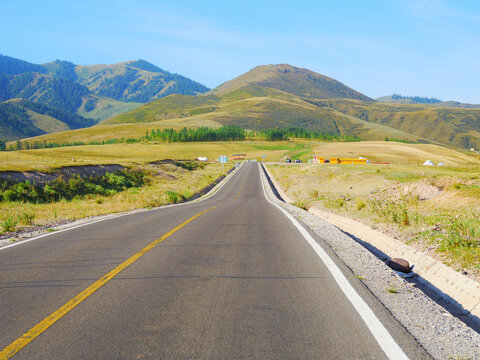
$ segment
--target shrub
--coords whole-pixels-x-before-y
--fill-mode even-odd
[[[25,225],[33,225],[35,217],[35,214],[33,210],[31,209],[26,209],[28,210],[23,210],[20,216],[20,222],[24,224]]]
[[[67,181],[62,177],[57,178],[42,186],[28,181],[21,183],[10,183],[4,182],[0,184],[0,188],[3,192],[0,197],[0,201],[10,202],[11,201],[20,201],[28,203],[43,203],[57,201],[64,199],[69,200],[82,198],[89,195],[113,195],[128,188],[142,186],[148,182],[144,172],[125,169],[114,173],[108,173],[101,177],[95,177],[83,178],[78,175],[74,175]]]
[[[164,192],[167,196],[168,201],[171,203],[178,203],[182,198],[182,197],[179,193],[172,191],[168,190]]]
[[[14,231],[18,222],[18,221],[17,217],[12,214],[8,214],[0,223],[3,229],[3,233],[4,232]]]
[[[309,204],[307,202],[299,201],[297,202],[292,203],[292,205],[296,206],[304,210],[308,210],[309,208]]]
[[[359,198],[357,198],[356,201],[356,206],[357,210],[361,210],[366,207],[366,203],[363,199]]]
[[[3,201],[7,202],[16,201],[17,199],[17,195],[15,191],[10,189],[3,192]]]

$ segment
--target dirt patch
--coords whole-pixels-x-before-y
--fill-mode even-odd
[[[403,184],[396,184],[385,189],[376,194],[374,198],[384,197],[385,195],[392,200],[398,200],[403,197],[413,197],[419,200],[423,201],[428,200],[437,196],[441,194],[443,190],[442,188],[431,184],[423,178],[422,180],[415,182]]]
[[[107,173],[110,173],[122,170],[126,167],[118,164],[107,164],[105,165],[94,165],[72,166],[63,167],[58,169],[54,169],[52,172],[48,172],[27,171],[23,172],[19,171],[4,171],[0,172],[0,179],[18,183],[27,181],[34,182],[38,184],[44,184],[62,176],[68,179],[74,175],[78,175],[82,177],[91,176],[101,177]]]

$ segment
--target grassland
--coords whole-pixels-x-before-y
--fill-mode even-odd
[[[34,170],[38,171],[47,170],[57,167],[65,166],[95,164],[120,164],[128,166],[138,164],[142,164],[163,159],[195,159],[202,155],[210,159],[217,159],[222,155],[230,156],[237,153],[245,153],[250,159],[261,159],[264,154],[267,161],[278,161],[287,156],[293,156],[298,152],[310,151],[310,142],[303,141],[289,142],[256,142],[244,141],[238,142],[188,143],[169,143],[149,144],[145,143],[80,146],[57,148],[0,152],[0,171],[11,170],[21,171]]]
[[[136,168],[147,173],[150,180],[149,184],[139,188],[133,188],[108,196],[92,195],[70,201],[64,200],[46,204],[36,204],[17,202],[0,202],[0,234],[7,230],[20,230],[34,226],[50,226],[67,221],[94,216],[119,212],[142,208],[154,207],[176,202],[189,197],[210,184],[220,176],[225,174],[230,167],[217,164],[208,164],[203,168],[191,171],[169,164],[146,164]]]
[[[297,166],[273,165],[269,167],[273,175],[299,207],[308,208],[313,205],[334,213],[360,221],[374,228],[424,251],[457,270],[465,272],[476,280],[480,280],[480,174],[477,159],[472,158],[477,161],[475,165],[469,160],[461,166],[433,167],[412,165],[407,162],[384,165],[301,165]],[[392,150],[391,160],[398,155]],[[360,151],[364,150],[359,143]]]
[[[182,143],[141,144],[143,143],[87,146],[0,152],[0,171],[54,171],[58,167],[98,164],[117,164],[145,170],[150,174],[151,183],[141,188],[132,188],[108,197],[104,196],[87,196],[86,198],[69,201],[64,200],[49,204],[25,204],[17,202],[0,203],[0,225],[15,222],[17,229],[34,225],[41,225],[138,208],[156,206],[172,202],[179,198],[187,198],[226,172],[231,166],[224,166],[217,163],[208,163],[204,169],[190,171],[171,165],[156,165],[151,163],[164,159],[194,159],[200,156],[205,156],[210,159],[217,159],[221,155],[230,156],[237,153],[243,153],[252,159],[261,159],[264,154],[267,161],[277,161],[286,156],[293,156],[311,150],[308,142],[246,142]]]

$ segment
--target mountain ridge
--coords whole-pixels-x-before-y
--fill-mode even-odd
[[[80,66],[68,61],[57,60],[43,64],[36,64],[4,55],[0,55],[0,102],[12,99],[21,98],[41,104],[54,109],[80,115],[84,118],[92,118],[97,122],[132,109],[150,101],[156,99],[176,93],[194,95],[208,91],[207,87],[181,75],[168,72],[142,59],[128,61],[110,65],[98,65]],[[3,116],[12,122],[5,133],[0,132],[0,137],[11,139],[14,133],[21,137],[30,136],[36,132],[28,123],[27,116],[10,105],[3,107]],[[55,130],[63,126],[54,118],[50,118],[52,125],[48,126],[48,117],[43,117],[44,128]],[[18,131],[15,133],[15,121],[18,121]]]

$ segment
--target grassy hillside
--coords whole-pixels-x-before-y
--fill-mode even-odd
[[[22,99],[14,99],[0,104],[0,138],[7,140],[12,140],[35,136],[56,131],[65,131],[71,129],[77,129],[95,124],[91,119],[87,119],[80,116],[59,110],[37,103]]]
[[[77,113],[82,116],[94,119],[98,121],[102,121],[118,115],[131,110],[135,109],[142,105],[141,103],[133,102],[124,102],[116,100],[106,97],[95,95],[89,95],[83,99],[81,106],[77,109]]]
[[[245,84],[256,85],[275,89],[302,97],[323,99],[336,98],[349,98],[363,100],[371,100],[370,98],[348,87],[336,80],[309,70],[295,67],[287,64],[282,64],[278,65],[270,65],[258,66],[248,72],[213,89],[210,93],[219,95],[228,93],[242,88]]]
[[[361,119],[371,123],[385,125],[411,134],[420,137],[426,138],[444,144],[463,148],[476,147],[480,147],[480,111],[475,109],[445,108],[433,108],[429,106],[421,105],[400,105],[376,103],[339,99],[327,100],[311,101],[317,106],[335,109],[341,113]]]
[[[162,126],[180,127],[180,125],[190,127],[206,126],[226,124],[234,125],[253,130],[273,128],[301,127],[335,135],[358,135],[367,139],[378,140],[385,139],[385,136],[405,139],[413,141],[426,140],[394,128],[369,122],[340,112],[335,109],[317,105],[300,97],[279,90],[257,85],[246,85],[231,92],[216,95],[190,96],[172,95],[147,104],[101,123],[99,127],[105,124],[148,123],[156,123]]]

